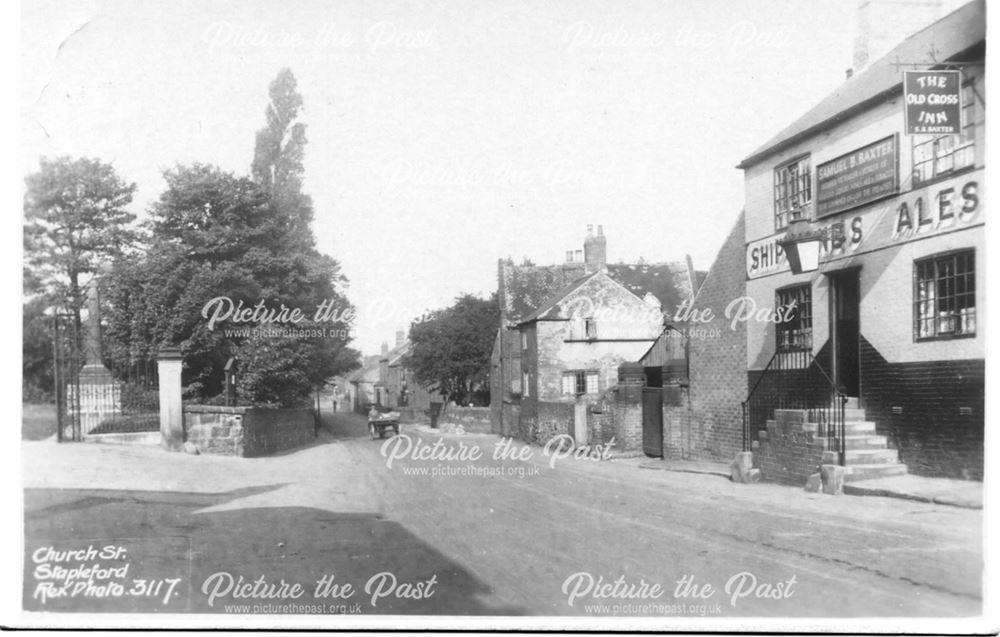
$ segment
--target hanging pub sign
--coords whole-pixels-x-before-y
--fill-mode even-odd
[[[820,218],[842,212],[896,193],[898,189],[898,158],[896,136],[892,135],[817,166],[816,191],[816,217]]]
[[[904,89],[906,130],[908,134],[961,134],[961,76],[959,71],[904,71]]]

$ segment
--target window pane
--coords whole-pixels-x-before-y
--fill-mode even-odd
[[[916,284],[914,300],[916,332],[918,338],[976,333],[975,303],[974,252],[968,251],[930,259],[915,263]]]

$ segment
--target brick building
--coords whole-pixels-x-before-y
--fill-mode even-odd
[[[744,214],[740,214],[689,305],[666,315],[667,328],[639,361],[643,369],[644,447],[645,455],[668,458],[729,460],[742,448],[741,405],[747,390],[746,324],[726,318],[727,309],[733,301],[745,295],[744,248],[745,227]],[[652,410],[662,409],[662,414],[648,414]]]
[[[783,322],[751,320],[745,323],[747,385],[751,387],[779,368],[821,368],[850,400],[847,408],[857,427],[848,426],[847,474],[890,475],[902,472],[981,479],[983,471],[984,390],[985,202],[984,182],[985,4],[974,0],[916,33],[845,81],[838,89],[740,162],[745,176],[745,293],[757,307],[794,308]],[[959,69],[955,84],[961,94],[959,134],[908,134],[902,81],[904,69],[928,70]],[[824,232],[818,270],[793,275],[780,241],[794,218],[808,219],[812,229]],[[787,422],[771,422],[758,447],[766,478],[769,470],[791,482],[802,477],[773,453],[803,428]],[[718,361],[724,369],[739,356]],[[699,387],[692,377],[692,395]]]
[[[346,387],[351,407],[355,412],[365,413],[370,405],[377,403],[375,386],[379,379],[379,355],[364,356],[361,367],[346,376]]]
[[[600,426],[600,406],[618,383],[618,367],[623,363],[636,361],[649,349],[662,329],[664,310],[671,311],[692,295],[700,276],[687,263],[607,264],[607,239],[599,225],[595,234],[591,225],[581,251],[568,251],[565,263],[550,266],[516,265],[509,259],[498,261],[498,279],[501,320],[493,350],[491,376],[491,420],[494,433],[542,443],[557,434],[572,434],[578,443],[606,442],[610,429]]]
[[[402,421],[411,422],[418,419],[429,410],[432,402],[443,403],[443,397],[438,392],[427,389],[414,380],[412,371],[407,368],[405,360],[411,346],[403,331],[396,331],[395,347],[390,350],[387,343],[383,343],[378,363],[378,380],[375,384],[376,403],[380,405],[400,412]]]

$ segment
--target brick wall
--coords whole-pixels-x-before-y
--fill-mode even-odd
[[[618,452],[642,452],[642,414],[641,393],[624,391],[621,386],[616,386],[602,394],[596,402],[588,408],[588,443],[604,445],[614,440],[613,449]]]
[[[239,407],[201,406],[192,405],[184,408],[185,441],[192,442],[201,453],[247,457],[261,456],[306,445],[315,438],[315,424],[313,409],[274,409]]]
[[[745,295],[745,220],[742,212],[719,252],[692,305],[698,311],[710,309],[714,318],[706,323],[688,323],[685,327],[689,335],[689,381],[686,414],[670,408],[664,418],[664,436],[670,435],[670,440],[664,440],[664,449],[676,457],[730,460],[742,447],[742,404],[747,392],[747,345],[745,323],[738,323],[733,330],[724,310],[733,300]]]
[[[891,445],[898,449],[900,461],[906,464],[911,474],[982,480],[984,456],[984,409],[985,367],[984,360],[958,360],[892,364],[887,362],[863,336],[861,340],[862,402],[869,420],[876,422],[877,433],[888,436]],[[902,407],[902,413],[893,413],[892,407]],[[963,414],[962,407],[972,410]]]

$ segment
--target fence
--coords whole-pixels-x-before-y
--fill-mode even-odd
[[[85,436],[113,433],[159,432],[159,401],[156,358],[140,356],[125,356],[120,351],[110,350],[116,356],[101,358],[101,344],[87,343],[75,317],[70,314],[60,313],[55,315],[53,323],[53,350],[57,420],[57,437],[59,441],[82,440]]]
[[[835,383],[809,350],[776,351],[755,382],[742,405],[743,425],[743,451],[751,451],[760,431],[766,428],[767,420],[773,418],[774,410],[806,410],[806,422],[818,424],[816,435],[827,439],[827,449],[838,452],[840,464],[844,465],[845,451],[845,406],[848,399],[836,387]]]

